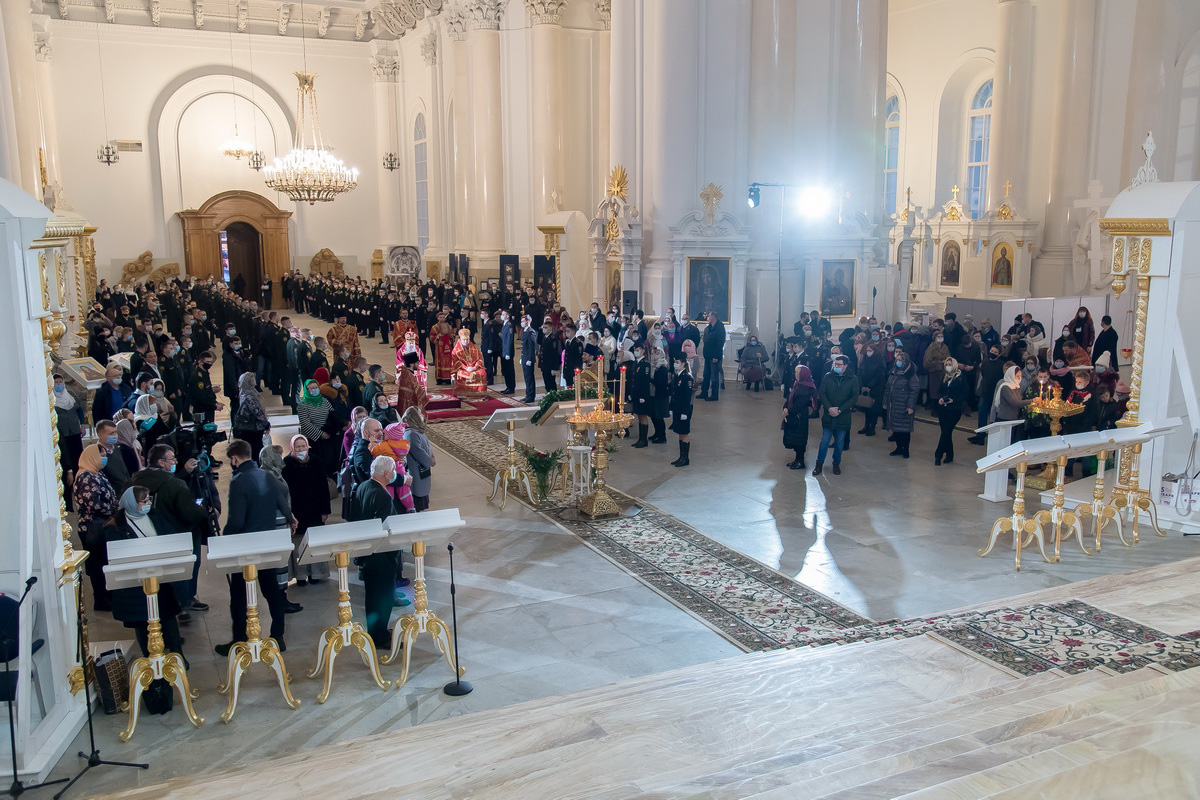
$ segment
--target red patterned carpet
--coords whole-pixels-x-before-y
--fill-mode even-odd
[[[484,394],[472,394],[457,398],[452,394],[439,392],[431,394],[426,410],[429,424],[448,421],[490,417],[496,410],[527,405],[514,398],[489,390]],[[389,397],[390,402],[395,406],[396,396],[392,393]]]

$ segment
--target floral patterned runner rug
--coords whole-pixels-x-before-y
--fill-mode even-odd
[[[747,651],[830,645],[927,635],[1017,675],[1035,675],[1050,671],[1075,672],[1101,667],[1120,672],[1151,666],[1173,671],[1200,666],[1200,631],[1177,637],[1079,601],[976,612],[949,613],[920,618],[874,622],[784,574],[723,545],[641,499],[610,490],[619,502],[635,503],[644,509],[635,516],[596,520],[574,519],[562,513],[568,508],[554,498],[535,509],[622,568]],[[505,436],[480,431],[478,421],[448,421],[428,429],[433,443],[489,480],[507,454]]]

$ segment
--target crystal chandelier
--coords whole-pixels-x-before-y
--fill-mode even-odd
[[[107,143],[98,149],[97,156],[99,161],[107,166],[111,166],[119,161],[119,154],[116,148],[111,143]]]
[[[224,155],[239,160],[244,157],[251,157],[254,153],[252,146],[240,138],[236,122],[234,137],[226,142],[224,146]]]
[[[295,72],[299,82],[297,108],[297,130],[293,149],[282,159],[276,158],[273,165],[264,169],[266,186],[283,193],[295,202],[328,202],[357,187],[358,169],[347,167],[326,148],[321,137],[314,84],[316,75],[312,73]],[[311,143],[305,141],[306,126],[311,128]]]
[[[397,155],[393,152],[387,152],[383,160],[383,165],[387,170],[392,171],[399,169],[400,163]]]
[[[260,171],[264,168],[265,160],[262,151],[256,151],[248,157],[248,164],[249,168],[255,171]]]

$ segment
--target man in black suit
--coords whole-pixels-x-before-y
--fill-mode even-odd
[[[515,332],[507,310],[502,310],[500,314],[501,323],[500,334],[500,346],[501,368],[505,384],[505,388],[502,393],[508,395],[515,394],[515,365],[513,360],[515,356]]]
[[[724,326],[715,313],[708,313],[708,324],[703,333],[702,354],[705,366],[702,388],[699,395],[699,399],[717,401],[719,397],[719,392],[723,357],[726,340],[726,332]]]
[[[484,359],[488,385],[495,383],[496,365],[498,350],[497,344],[498,334],[497,326],[492,322],[490,313],[486,310],[480,310],[480,346]]]
[[[229,444],[226,451],[233,473],[229,488],[227,521],[223,532],[225,536],[276,529],[281,517],[285,525],[291,522],[290,511],[281,482],[261,469],[253,459],[250,443],[234,438]],[[284,642],[285,616],[288,610],[300,611],[298,604],[289,607],[279,581],[280,569],[266,569],[259,572],[259,591],[268,604],[271,614],[270,636],[278,643],[281,652],[286,649]],[[232,622],[232,642],[213,647],[220,656],[227,656],[233,643],[246,641],[246,583],[240,572],[230,575],[230,610]]]
[[[522,402],[529,403],[534,402],[536,392],[535,363],[538,350],[537,333],[533,327],[530,315],[524,315],[521,319],[522,332],[521,341],[521,359],[523,370],[523,377],[525,385],[525,395]]]

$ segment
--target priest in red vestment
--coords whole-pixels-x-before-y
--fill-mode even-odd
[[[454,346],[452,353],[455,386],[458,391],[478,392],[485,392],[487,388],[487,380],[482,353],[477,345],[470,340],[470,331],[466,328],[461,328],[458,333],[458,339]]]
[[[437,385],[451,385],[454,370],[453,353],[455,340],[453,330],[446,320],[447,316],[444,311],[437,314],[437,322],[430,329],[430,341],[433,346],[436,371]]]
[[[406,352],[401,363],[398,367],[396,376],[397,392],[396,410],[401,417],[409,407],[417,407],[424,417],[428,400],[428,395],[422,379],[418,377],[417,372],[419,361],[419,356],[416,350]]]

